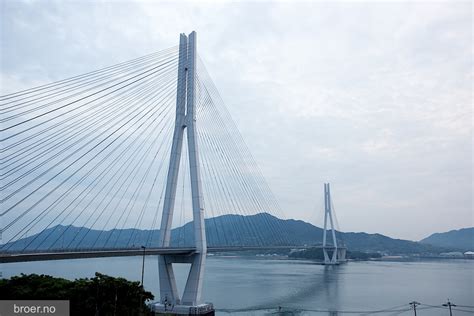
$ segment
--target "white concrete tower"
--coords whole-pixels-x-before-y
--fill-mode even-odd
[[[184,33],[180,36],[175,126],[169,165],[160,232],[159,246],[165,248],[170,246],[172,223],[183,140],[185,128],[187,138],[190,172],[195,247],[196,251],[191,255],[159,255],[159,261],[160,303],[154,304],[153,308],[156,313],[179,314],[208,314],[212,309],[212,304],[200,304],[204,270],[207,251],[200,172],[199,154],[196,133],[195,90],[196,78],[196,32],[191,32],[188,38]],[[190,263],[191,266],[182,298],[178,294],[172,263]]]
[[[332,210],[330,191],[330,187],[329,183],[325,183],[324,186],[325,213],[324,221],[323,244],[324,264],[338,264],[338,249],[337,242],[334,225]],[[328,246],[327,243],[327,225],[328,219],[329,217],[331,227],[332,237],[332,245]],[[332,256],[330,257],[327,250],[332,251]]]

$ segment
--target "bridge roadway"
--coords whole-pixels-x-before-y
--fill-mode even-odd
[[[114,249],[91,249],[67,250],[27,252],[0,252],[0,263],[10,263],[19,262],[40,261],[93,258],[108,257],[140,256],[144,255],[159,255],[163,254],[170,255],[191,255],[197,251],[192,247],[170,247],[168,248],[148,248],[144,249],[140,248]],[[236,246],[214,247],[208,247],[208,253],[245,251],[260,250],[282,250],[299,249],[322,248],[321,244],[313,246]],[[333,247],[326,247],[330,249]],[[341,250],[343,247],[339,247]]]

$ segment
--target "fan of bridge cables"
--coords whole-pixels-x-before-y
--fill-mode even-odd
[[[159,231],[175,118],[178,57],[178,46],[90,72],[33,88],[0,96],[0,135],[1,239],[0,251],[75,250],[73,249],[156,247],[159,239]],[[282,234],[281,221],[276,218],[283,217],[280,207],[251,155],[203,64],[200,60],[197,67],[196,86],[197,132],[208,242],[209,246],[289,244],[288,236]],[[172,246],[187,246],[193,244],[191,197],[186,137],[183,146],[174,212]]]

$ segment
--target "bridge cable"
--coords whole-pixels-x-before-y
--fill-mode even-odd
[[[99,114],[108,113],[106,112],[111,106],[104,106],[108,103],[116,99],[125,97],[130,96],[129,92],[135,89],[143,89],[143,87],[135,84],[120,90],[117,94],[113,94],[104,99],[101,105],[92,109],[86,108],[81,111],[74,114],[66,118],[62,117],[62,121],[57,122],[31,135],[24,137],[24,138],[6,146],[1,151],[4,152],[20,145],[25,142],[33,139],[33,138],[41,136],[40,140],[47,139],[48,135],[45,133],[50,131],[59,126],[65,125],[67,126],[57,131],[67,130],[67,128],[76,121],[69,122],[71,120],[82,117],[82,121],[83,120],[94,115]],[[172,71],[173,64],[164,69],[161,73],[157,72],[154,76],[164,78],[170,73],[170,67]],[[143,83],[151,83],[154,77],[150,77],[143,80]],[[21,149],[14,151],[16,153]],[[77,124],[81,123],[77,120]]]
[[[247,161],[252,165],[252,169],[257,171],[258,186],[262,192],[267,192],[266,194],[267,198],[265,199],[268,203],[270,198],[270,204],[273,204],[276,210],[281,214],[281,209],[278,205],[274,196],[266,183],[262,174],[256,163],[245,144],[241,135],[235,124],[230,116],[217,91],[204,66],[201,61],[200,65],[202,65],[203,72],[198,74],[203,75],[208,78],[209,82],[208,85],[211,89],[210,90],[213,94],[215,99],[219,100],[218,104],[219,104],[226,118],[225,121],[229,123],[232,129],[233,133],[240,141],[238,146],[242,152],[245,156]],[[277,225],[281,227],[281,223],[279,220]],[[262,195],[263,198],[266,195]]]
[[[269,226],[272,226],[272,224],[268,223]],[[233,138],[230,139],[235,140]],[[239,155],[242,156],[242,154]],[[260,206],[259,208],[261,208]],[[221,119],[221,121],[222,121],[222,120]],[[257,201],[258,203],[258,200]]]
[[[220,112],[222,116],[228,124],[233,133],[239,141],[237,143],[240,149],[245,155],[246,159],[252,166],[256,171],[256,175],[259,180],[259,184],[262,188],[262,192],[266,191],[269,197],[271,197],[271,201],[278,213],[281,218],[285,218],[285,216],[278,204],[277,200],[266,182],[265,178],[262,173],[251,153],[243,138],[243,137],[232,118],[228,110],[208,72],[203,62],[198,58],[199,64],[202,69],[201,76],[205,77],[208,83],[207,86],[212,95],[215,100],[217,100],[216,105],[218,105],[221,111]]]
[[[42,143],[49,136],[45,133],[54,129],[55,128],[68,122],[69,120],[74,119],[85,113],[87,115],[74,124],[81,126],[83,121],[88,122],[91,117],[99,117],[100,115],[109,114],[106,110],[113,109],[113,103],[109,106],[104,106],[106,103],[114,100],[119,98],[130,98],[134,96],[130,93],[126,93],[132,91],[132,89],[137,89],[137,91],[143,91],[145,87],[136,86],[132,86],[121,91],[116,95],[110,96],[101,106],[96,108],[95,111],[89,111],[89,109],[86,109],[81,112],[75,114],[67,120],[64,120],[46,128],[15,143],[5,147],[3,151],[8,150],[20,144],[39,136],[44,136],[43,139],[38,140],[34,143]],[[63,134],[63,131],[69,130],[72,123],[56,131],[56,136]],[[152,77],[145,79],[144,83],[149,83],[154,78]],[[169,75],[169,71],[164,71],[164,78]],[[31,147],[31,143],[24,147],[28,148]],[[22,150],[22,149],[15,151],[15,153]]]
[[[208,243],[211,244],[218,245],[219,241],[224,242],[224,246],[228,244],[228,240],[223,227],[223,222],[219,221],[221,226],[220,229],[218,227],[217,215],[214,211],[217,206],[212,203],[212,199],[207,199],[207,198],[203,200],[205,204],[204,209],[206,210],[210,210],[211,214],[212,224],[213,229],[214,227],[214,236],[211,235],[212,228],[207,225],[209,230],[209,234]],[[211,178],[211,174],[207,173],[207,178],[209,181],[205,181],[206,179],[206,173],[210,167],[205,163],[208,162],[204,159],[201,159],[201,163],[203,167],[203,195],[209,197],[214,195],[208,182],[212,179]],[[198,99],[196,114],[198,117],[202,116],[203,109],[204,95],[201,89],[201,83],[198,79],[197,91]],[[224,234],[224,240],[220,238],[219,230]]]
[[[38,161],[38,159],[51,153],[52,150],[57,149],[67,144],[68,141],[76,138],[87,131],[88,133],[80,139],[86,139],[89,135],[94,134],[95,131],[100,130],[100,126],[106,125],[101,116],[96,116],[81,128],[77,131],[74,127],[68,130],[72,133],[67,132],[62,135],[64,138],[55,143],[53,142],[49,148],[47,144],[43,147],[48,147],[42,151],[37,151],[37,155],[30,159],[16,166],[2,174],[2,181],[8,176],[11,175],[25,167]],[[34,171],[50,160],[53,159],[63,153],[68,149],[78,143],[78,140],[69,146],[64,148],[46,161],[28,170],[28,172],[5,185],[5,187],[8,186]],[[130,95],[128,98],[124,98],[121,102],[112,104],[112,111],[108,114],[115,113],[113,117],[117,117],[120,109],[125,108],[116,106],[124,103],[135,95]],[[143,93],[137,93],[135,97],[140,97]],[[18,160],[8,165],[9,166],[20,161]],[[97,125],[98,121],[102,121],[101,125]],[[37,143],[44,144],[45,140]],[[94,125],[93,129],[89,128]],[[25,156],[29,158],[29,155]]]
[[[239,154],[227,155],[229,151],[229,147],[224,145],[220,142],[215,144],[211,146],[217,146],[222,154],[223,161],[227,163],[224,170],[231,170],[232,173],[236,181],[243,180],[240,183],[240,189],[242,194],[248,194],[246,199],[237,198],[236,201],[245,200],[249,200],[247,201],[253,200],[252,196],[248,195],[249,192],[245,189],[249,187],[247,181],[241,176],[242,172],[237,171],[236,163],[229,157],[237,157]],[[231,135],[227,135],[227,133],[224,133],[225,136],[223,138],[232,140]],[[221,123],[219,119],[214,119],[211,121]],[[248,217],[244,217],[244,221],[248,223]],[[250,222],[253,229],[253,222]],[[257,208],[261,209],[261,207],[257,205]],[[237,191],[233,191],[235,195]],[[258,200],[256,200],[257,204],[258,205]],[[254,236],[258,236],[255,233]],[[223,143],[228,143],[227,141]]]
[[[221,197],[225,200],[227,205],[234,209],[239,208],[240,210],[240,205],[235,205],[235,199],[229,199],[230,190],[228,186],[227,187],[227,182],[220,177],[221,173],[216,170],[216,164],[222,162],[221,155],[217,147],[211,144],[209,139],[203,137],[203,134],[199,128],[198,131],[198,139],[200,139],[202,144],[205,146],[207,145],[207,149],[202,151],[204,153],[214,153],[218,158],[214,157],[214,161],[211,162],[206,165],[211,168],[210,170],[212,173],[212,178],[216,180],[215,185],[220,189],[216,192],[219,192]],[[229,224],[233,225],[233,231],[237,232],[238,236],[244,236],[243,232],[241,231],[239,226],[227,215],[222,219],[227,219]],[[206,116],[203,116],[199,119],[202,120],[206,118]],[[205,124],[200,124],[198,128],[203,126]],[[226,208],[221,206],[223,212]],[[209,121],[213,122],[212,118]],[[237,240],[234,237],[233,240]],[[207,155],[203,155],[204,157]],[[209,102],[209,100],[206,101]]]
[[[27,99],[28,100],[14,105],[15,109],[11,109],[11,107],[3,107],[2,112],[3,115],[7,113],[18,111],[19,109],[26,108],[33,105],[34,107],[1,119],[0,122],[4,122],[26,115],[44,108],[49,105],[54,104],[85,93],[101,87],[125,77],[134,73],[140,72],[153,66],[158,65],[167,60],[176,60],[177,56],[176,52],[172,52],[158,58],[156,58],[141,64],[133,65],[104,74],[95,78],[84,81],[65,89],[55,89],[50,93],[40,97],[28,97],[21,100]],[[66,96],[61,98],[58,100],[54,100],[49,103],[44,104],[38,103],[58,96],[66,95],[66,92],[71,92],[88,87],[88,88]],[[100,82],[104,79],[108,80],[105,82]],[[93,86],[90,85],[97,83],[97,85]],[[137,68],[138,65],[142,68]]]
[[[207,137],[207,134],[203,132],[202,135],[202,139],[206,141],[211,148],[216,148],[221,154],[221,162],[227,163],[226,170],[231,170],[231,171],[235,177],[235,171],[233,167],[229,165],[228,157],[225,156],[224,151],[221,146],[216,144],[211,138],[212,137]],[[242,212],[245,212],[245,208],[241,205],[240,201],[243,200],[237,197],[233,199],[231,199],[233,203],[235,201],[237,202],[233,206],[233,208]],[[233,186],[227,186],[227,190],[231,195],[235,193]],[[250,230],[253,230],[254,236],[258,236],[256,235],[257,229],[250,224]],[[249,226],[248,219],[247,217],[243,217],[245,225]],[[221,182],[226,184],[229,180],[228,176],[227,182],[223,181]],[[240,236],[245,236],[245,234],[239,233]],[[249,215],[248,213],[245,215]]]
[[[68,103],[55,108],[19,122],[2,129],[0,129],[0,132],[4,132],[13,128],[19,126],[47,115],[77,103],[78,102],[99,94],[108,90],[116,87],[122,84],[126,83],[126,84],[106,93],[106,94],[100,96],[69,111],[73,111],[101,98],[102,98],[133,84],[158,72],[161,67],[172,62],[172,60],[159,65],[119,82],[88,95],[80,98]],[[50,120],[63,116],[65,114],[60,114],[50,119],[37,124],[32,127],[23,130],[12,135],[6,137],[0,141],[4,141],[10,139],[39,126]],[[129,82],[127,81],[134,79],[133,81]]]
[[[64,198],[66,195],[67,194],[62,194],[64,195],[60,196],[60,198]],[[70,188],[67,192],[66,190],[66,193],[70,191],[69,190],[73,189],[75,187]],[[50,205],[50,207],[54,206],[54,203]],[[37,216],[39,216],[43,215],[43,213],[42,213]],[[60,200],[58,198],[55,203]],[[44,210],[46,211],[49,209]],[[28,227],[27,225],[25,228]],[[139,98],[138,100],[140,100]]]
[[[103,160],[102,159],[102,161],[103,161]]]
[[[205,140],[205,143],[209,144],[210,149],[217,149],[217,155],[220,155],[220,159],[216,159],[216,161],[223,162],[225,162],[226,157],[223,156],[222,150],[220,146],[216,146],[216,145],[213,140],[210,140],[205,133],[202,133],[201,137]],[[232,199],[230,203],[234,205],[233,206],[233,209],[237,209],[242,210],[242,207],[240,203],[241,199],[238,198],[236,199],[229,198]],[[230,194],[235,194],[235,191],[234,191],[232,186],[228,187],[229,186],[225,186],[227,187],[226,191]],[[228,176],[227,178],[228,181],[220,180],[222,186],[222,183],[226,185],[229,180]],[[231,170],[233,171],[228,165],[227,168],[221,168],[224,170]],[[244,224],[248,225],[248,221],[244,219]],[[245,235],[241,233],[243,232],[239,232],[239,236],[243,236]],[[215,118],[210,120],[215,122]],[[233,204],[234,202],[235,201],[237,201],[237,204]],[[256,236],[255,232],[253,236]],[[246,219],[246,217],[243,218]]]
[[[225,154],[220,146],[216,146],[218,145],[210,138],[206,138],[207,135],[203,132],[198,131],[199,136],[204,139],[204,143],[208,145],[208,150],[203,151],[208,152],[213,150],[218,157],[214,162],[215,165],[218,162],[224,163],[226,159]],[[227,185],[230,179],[228,176],[225,180],[220,180],[220,184],[224,189],[225,195],[228,199],[234,210],[244,210],[241,205],[239,198],[232,199],[231,196],[236,193],[234,187]],[[248,225],[247,218],[243,216],[244,224]],[[246,236],[241,230],[238,234],[240,236]],[[231,170],[229,166],[227,168],[223,168],[220,170]],[[215,123],[215,119],[211,118],[210,121]],[[221,175],[221,171],[216,174]],[[236,228],[241,229],[238,225]],[[205,118],[205,116],[202,117]]]
[[[92,71],[87,73],[75,76],[46,84],[39,86],[19,91],[1,96],[0,97],[1,101],[32,93],[68,82],[73,81],[79,78],[87,77],[87,76],[102,72],[111,68],[112,68],[133,62],[151,57],[151,56],[162,53],[163,51],[154,52],[141,57],[123,62],[97,70]],[[164,50],[165,51],[175,49],[179,46],[174,46]]]
[[[99,219],[104,213],[107,207],[104,207],[102,211],[100,212],[98,216],[94,222],[87,230],[86,234],[84,234],[82,238],[80,240],[78,244],[78,245],[84,240],[87,235],[91,230]],[[117,195],[119,191],[117,190],[116,192],[110,200],[108,204],[106,205],[108,206],[116,195]],[[125,183],[126,182],[122,182],[122,183],[120,187],[122,187]],[[134,179],[129,176],[128,179]],[[130,185],[131,183],[133,181],[130,181]]]
[[[38,191],[42,187],[67,169],[72,165],[101,144],[115,133],[125,126],[127,124],[137,117],[141,113],[137,113],[129,119],[118,128],[114,132],[110,134],[100,142],[90,149],[84,154],[77,158],[74,162],[70,164],[49,180],[39,187],[31,192],[30,195]],[[1,200],[2,204],[4,202],[33,182],[39,177],[43,175],[52,169],[50,168],[45,171],[39,176],[38,176],[33,180],[31,180],[26,184],[21,187],[8,195]],[[14,207],[15,207],[25,199],[22,199],[13,206],[9,208],[1,214],[2,216],[6,214]],[[74,152],[67,156],[68,157],[72,156],[76,153]],[[64,161],[66,158],[65,158],[60,161]],[[6,186],[3,186],[2,188],[2,189]]]
[[[62,170],[47,181],[28,195],[29,196],[37,191],[46,184],[48,183],[64,171],[82,158],[88,153],[94,149],[107,140],[120,130],[140,114],[138,113],[131,118],[120,126],[107,135],[105,138],[95,145],[84,154],[83,154],[78,158],[76,159],[65,168],[62,169]],[[121,132],[123,133],[116,137],[108,144],[97,153],[84,164],[79,169],[83,168],[85,166],[106,149],[113,143],[122,135],[126,132]],[[8,224],[7,225],[4,230],[6,230],[20,218],[22,217],[32,209],[32,206],[25,211],[16,219]],[[11,207],[6,210],[2,215],[7,213],[14,207],[18,205],[26,199],[26,197],[17,202]],[[66,179],[53,189],[50,193],[54,192],[57,188],[61,186],[68,179]],[[68,178],[77,173],[76,169]],[[149,110],[140,118],[142,118],[150,112]],[[47,196],[46,194],[40,201],[44,200]]]

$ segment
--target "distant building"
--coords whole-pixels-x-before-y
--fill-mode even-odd
[[[446,252],[444,253],[440,253],[440,256],[444,257],[448,257],[459,258],[464,256],[465,255],[461,252]]]
[[[474,259],[474,252],[472,251],[468,251],[464,253],[464,256],[465,258]]]

